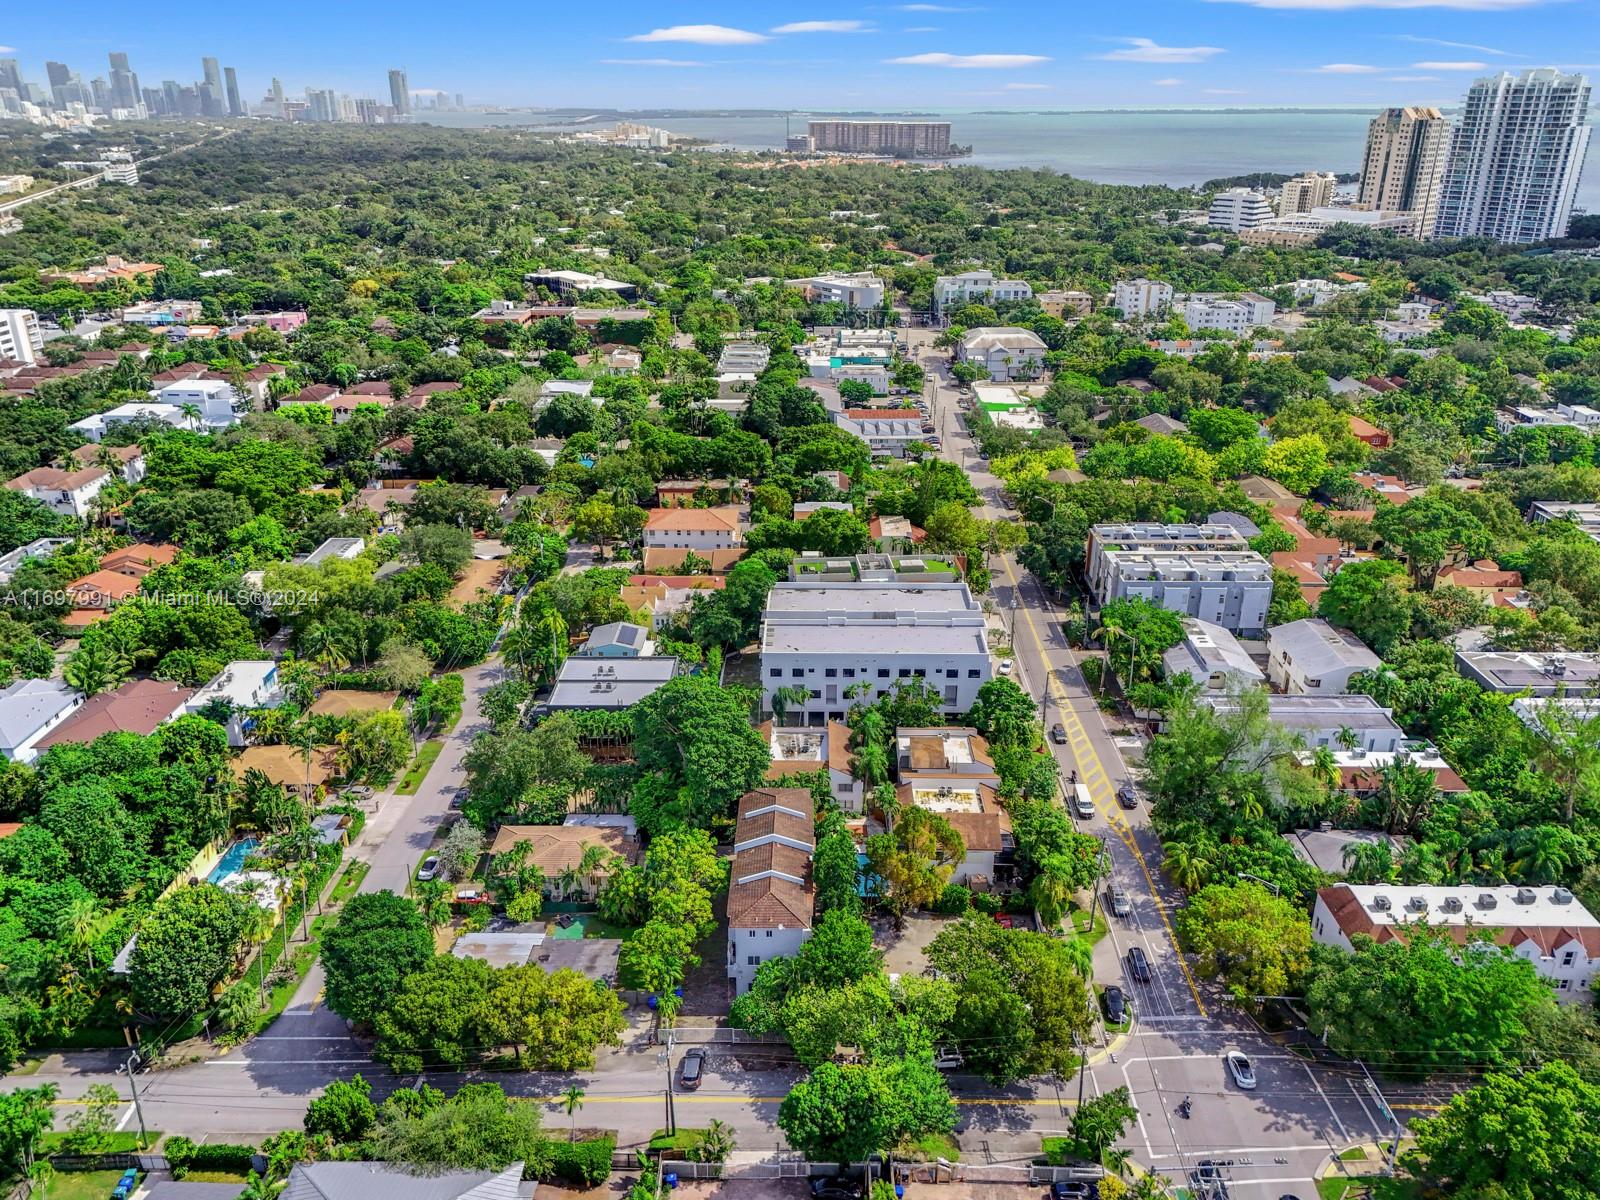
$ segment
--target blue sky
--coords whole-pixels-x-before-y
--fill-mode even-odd
[[[1165,0],[866,4],[809,0],[804,4],[612,0],[598,5],[496,0],[446,6],[437,0],[335,0],[319,4],[163,12],[116,0],[60,0],[54,5],[13,5],[0,27],[0,52],[20,58],[26,76],[43,80],[45,59],[63,60],[88,79],[106,72],[106,52],[126,50],[143,85],[197,79],[203,54],[237,67],[247,101],[256,102],[276,74],[292,95],[309,85],[386,98],[386,68],[405,66],[412,88],[464,93],[469,103],[612,107],[949,108],[1456,103],[1472,78],[1495,70],[1554,65],[1600,73],[1600,0]]]

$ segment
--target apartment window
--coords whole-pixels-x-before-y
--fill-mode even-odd
[[[809,693],[810,700],[820,700],[822,697],[821,691],[812,689]]]
[[[805,670],[801,668],[793,668],[791,671],[791,678],[803,678],[805,674]]]
[[[1575,951],[1569,950],[1563,954],[1561,966],[1565,967],[1570,967],[1575,962]]]
[[[769,676],[772,678],[782,678],[782,672],[781,668],[773,668],[769,670]]]
[[[844,678],[854,678],[856,673],[855,667],[847,667],[842,669]]]
[[[1562,990],[1565,991],[1570,989],[1571,980],[1562,979],[1558,984],[1558,990]]]
[[[836,678],[838,674],[837,668],[825,668],[824,673],[826,678]]]
[[[913,669],[911,673],[913,677],[920,678],[926,678],[926,673],[925,669]]]
[[[909,678],[911,675],[911,670],[908,668],[900,668],[898,671],[898,678]]]
[[[773,937],[773,931],[769,929],[765,933],[766,937],[769,938]]]
[[[755,930],[751,929],[752,930],[747,931],[747,937],[751,938],[755,938]]]
[[[890,677],[890,670],[886,668],[880,668],[876,670],[878,679],[886,679]]]
[[[969,669],[966,676],[970,679],[975,679],[980,678],[982,672],[978,669]]]
[[[747,965],[754,966],[759,966],[761,961],[760,956],[756,955],[751,955],[747,957]]]
[[[952,679],[959,678],[959,671],[956,669],[947,669],[945,672],[945,676]]]

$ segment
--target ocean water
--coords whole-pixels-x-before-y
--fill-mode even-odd
[[[1296,111],[1234,109],[1209,111],[1128,111],[948,112],[931,119],[950,120],[952,141],[975,148],[972,156],[954,161],[995,168],[1047,168],[1082,178],[1105,183],[1195,185],[1210,179],[1259,172],[1297,173],[1308,169],[1350,174],[1359,170],[1372,110]],[[666,113],[638,120],[739,151],[782,148],[787,121],[782,113],[693,116]],[[456,127],[603,128],[612,123],[611,115],[575,127],[568,121],[538,113],[443,112],[425,114],[421,119],[439,125]],[[1600,211],[1600,150],[1594,150],[1580,187],[1577,206],[1589,212]],[[805,132],[805,116],[787,122],[794,132]]]

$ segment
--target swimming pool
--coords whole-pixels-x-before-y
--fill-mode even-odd
[[[208,876],[208,882],[215,884],[240,870],[245,860],[259,845],[258,839],[244,839],[237,842],[227,850]]]

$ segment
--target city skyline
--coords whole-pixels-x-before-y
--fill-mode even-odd
[[[203,57],[235,66],[242,103],[252,111],[277,77],[291,97],[313,88],[389,102],[388,71],[403,68],[416,95],[462,92],[470,105],[809,109],[1320,106],[1457,105],[1478,76],[1550,66],[1569,71],[1593,70],[1594,51],[1574,49],[1574,36],[1596,12],[1595,0],[1155,0],[1111,12],[1042,10],[1026,5],[905,4],[872,6],[849,18],[764,5],[759,13],[718,2],[671,11],[624,0],[600,30],[577,14],[545,10],[429,25],[426,38],[391,5],[380,23],[365,5],[323,13],[317,38],[262,11],[232,14],[224,26],[156,30],[121,8],[97,2],[81,5],[73,30],[42,10],[10,17],[0,56],[18,58],[27,78],[43,78],[46,60],[65,64],[88,80],[107,73],[107,53],[127,54],[141,80],[192,79]]]

